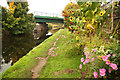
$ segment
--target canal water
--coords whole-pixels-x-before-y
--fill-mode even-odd
[[[29,51],[42,42],[47,38],[50,36],[43,38],[42,38],[38,40],[34,39],[34,36],[31,34],[27,34],[23,35],[12,36],[8,35],[10,36],[2,35],[2,43],[0,45],[2,44],[2,55],[0,57],[1,61],[0,59],[1,63],[0,70],[0,74],[5,71],[5,70],[11,66],[21,58],[29,52]]]

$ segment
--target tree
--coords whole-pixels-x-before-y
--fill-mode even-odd
[[[8,33],[15,34],[20,34],[24,33],[28,30],[32,29],[34,27],[34,23],[33,20],[34,20],[32,12],[31,14],[26,13],[29,11],[28,6],[28,2],[14,2],[16,3],[12,2],[7,4],[9,4],[9,9],[3,8],[2,9],[2,17],[3,17],[2,21],[3,25],[2,23],[3,29],[3,30],[8,31],[10,32]]]

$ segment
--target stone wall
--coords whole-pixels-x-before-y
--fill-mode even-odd
[[[45,37],[48,32],[48,24],[44,23],[36,23],[36,26],[33,31],[34,38],[37,39],[44,37]]]

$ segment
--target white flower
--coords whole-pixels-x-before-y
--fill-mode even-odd
[[[114,36],[110,36],[110,39],[114,38],[112,37]]]

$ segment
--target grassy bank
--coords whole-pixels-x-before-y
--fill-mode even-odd
[[[31,71],[37,64],[40,60],[41,59],[36,59],[36,57],[47,57],[49,49],[51,48],[56,39],[57,39],[59,35],[60,37],[57,41],[55,46],[54,47],[50,56],[47,61],[47,62],[40,72],[38,78],[78,78],[85,77],[86,75],[86,71],[85,73],[86,68],[84,65],[81,71],[79,67],[79,66],[81,63],[80,59],[85,56],[81,55],[83,54],[83,46],[79,47],[82,44],[77,44],[76,37],[70,32],[66,29],[61,29],[52,36],[51,37],[47,39],[39,45],[32,50],[25,56],[22,58],[16,63],[4,72],[2,75],[3,78],[30,78],[32,77],[32,73]]]
[[[57,42],[55,47],[54,48],[52,55],[50,56],[46,64],[42,69],[40,73],[38,78],[79,78],[84,77],[86,76],[86,72],[81,73],[83,72],[81,71],[83,70],[83,71],[87,69],[85,68],[87,67],[83,66],[83,69],[81,70],[80,70],[79,66],[81,62],[80,60],[82,56],[82,51],[79,51],[82,49],[83,50],[81,46],[81,48],[76,44],[77,42],[75,37],[74,34],[70,34],[72,33],[67,31],[69,30],[64,30],[61,34],[61,36]],[[55,55],[57,56],[52,56]]]
[[[54,35],[47,39],[39,45],[32,50],[25,56],[22,58],[16,63],[5,71],[2,75],[3,78],[31,78],[32,74],[31,69],[34,68],[37,64],[39,60],[35,58],[38,57],[46,57],[48,55],[48,51],[52,46],[54,42],[56,39],[60,34],[58,32],[54,34]],[[58,31],[61,33],[63,30]]]

